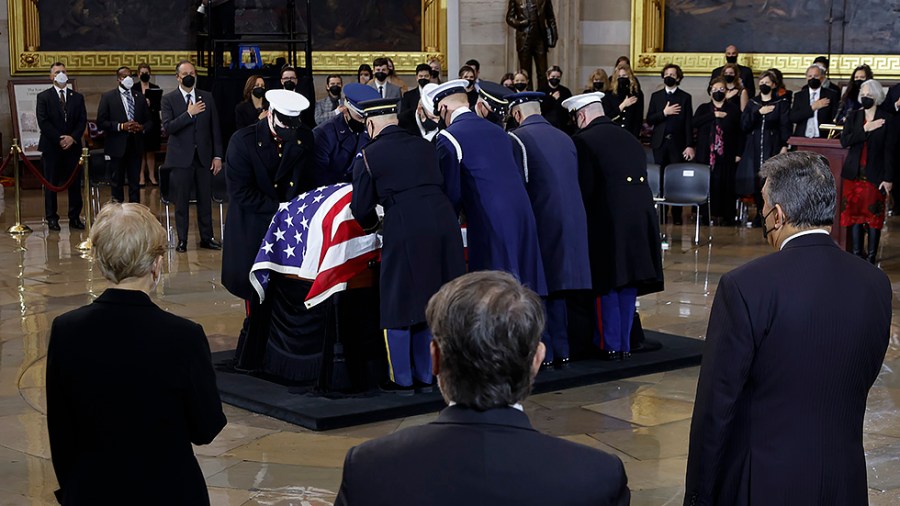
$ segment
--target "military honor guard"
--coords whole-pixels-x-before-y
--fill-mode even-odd
[[[630,354],[630,336],[637,296],[664,290],[658,218],[647,178],[646,157],[639,141],[626,130],[618,126],[605,116],[602,104],[603,92],[593,92],[572,97],[561,104],[570,112],[579,130],[573,137],[578,157],[578,176],[587,217],[587,232],[593,290],[598,295],[599,309],[596,319],[603,324],[595,326],[595,342],[613,358],[627,358]]]
[[[358,222],[368,231],[382,227],[383,241],[380,280],[380,319],[385,335],[391,378],[382,385],[381,389],[411,396],[415,391],[431,392],[432,372],[430,352],[431,334],[426,324],[425,309],[429,300],[443,284],[465,273],[465,264],[462,237],[454,209],[442,188],[443,182],[434,145],[398,126],[397,98],[379,99],[358,103],[365,118],[367,133],[372,140],[355,158],[353,166],[353,188],[351,211]],[[384,208],[384,218],[380,220],[375,210],[378,203]]]
[[[547,95],[539,92],[522,92],[508,95],[505,99],[509,104],[510,114],[519,126],[508,135],[514,140],[513,144],[535,217],[549,295],[545,299],[547,322],[542,339],[546,348],[543,366],[564,365],[569,361],[568,325],[566,295],[574,290],[588,290],[592,287],[587,238],[588,234],[585,207],[579,199],[578,160],[576,148],[571,138],[542,116],[540,103]]]
[[[315,146],[314,168],[316,187],[351,181],[354,157],[370,141],[366,131],[360,102],[381,98],[374,88],[356,83],[351,83],[344,87],[345,106],[340,108],[341,113],[330,120],[317,126],[313,131]]]
[[[497,83],[486,81],[478,81],[475,85],[478,94],[478,98],[473,109],[477,115],[505,129],[509,103],[506,97],[514,92],[509,89]]]
[[[258,305],[258,298],[249,281],[250,270],[272,219],[282,202],[288,202],[298,195],[315,187],[311,180],[313,138],[311,130],[301,123],[300,114],[311,105],[304,96],[288,90],[267,90],[265,97],[270,105],[268,116],[255,124],[238,130],[231,138],[226,155],[226,169],[225,174],[230,201],[223,241],[222,282],[229,292],[247,301],[248,316]],[[247,321],[245,321],[236,355],[237,364],[243,369],[254,369],[261,365],[263,347],[247,346]]]
[[[524,284],[541,295],[547,294],[536,224],[530,201],[513,155],[512,141],[501,128],[470,111],[466,92],[467,80],[458,79],[441,84],[431,92],[432,111],[447,127],[439,132],[436,138],[437,151],[447,193],[457,212],[463,212],[466,218],[469,271],[486,270],[501,270],[512,273]]]

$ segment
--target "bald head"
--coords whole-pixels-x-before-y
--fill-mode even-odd
[[[578,110],[576,114],[576,126],[579,128],[584,128],[594,120],[605,115],[603,107],[600,102],[594,102]]]
[[[455,110],[469,107],[468,98],[466,94],[461,92],[444,97],[438,104],[437,109],[439,118],[442,118],[447,125],[451,124],[450,117]]]
[[[520,125],[526,119],[531,116],[541,114],[540,103],[532,101],[533,102],[526,102],[514,105],[510,110],[510,114]]]
[[[399,124],[397,114],[383,114],[385,115],[372,116],[366,118],[366,127],[371,139],[373,139],[378,136],[382,130],[389,126]]]

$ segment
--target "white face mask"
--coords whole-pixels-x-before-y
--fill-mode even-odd
[[[55,77],[54,80],[58,85],[63,86],[67,84],[68,80],[67,75],[63,72],[59,72]]]
[[[133,87],[134,83],[134,79],[130,76],[126,76],[121,82],[122,87],[127,90],[129,90]]]

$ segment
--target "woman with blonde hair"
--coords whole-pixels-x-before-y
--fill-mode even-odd
[[[739,66],[736,64],[729,63],[724,65],[721,74],[726,83],[726,100],[739,106],[742,112],[745,108],[750,98],[741,80],[740,75],[741,75]]]
[[[622,61],[616,68],[613,74],[608,95],[609,97],[608,104],[604,103],[606,115],[614,122],[627,130],[639,139],[643,123],[644,95],[630,65]]]
[[[47,418],[52,463],[60,486],[55,495],[62,504],[109,504],[113,498],[139,496],[141,504],[167,504],[176,499],[179,504],[209,505],[209,498],[204,478],[191,446],[209,444],[226,424],[212,366],[208,342],[202,326],[167,312],[153,303],[150,297],[162,275],[163,257],[166,250],[166,232],[148,208],[138,203],[104,205],[91,232],[94,262],[111,285],[90,304],[57,317],[51,326],[46,369]]]
[[[606,71],[601,68],[597,68],[589,77],[583,93],[587,93],[599,91],[604,93],[608,93],[610,82]]]

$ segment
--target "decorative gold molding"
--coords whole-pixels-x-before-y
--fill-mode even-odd
[[[133,68],[142,62],[146,62],[156,69],[174,68],[178,61],[185,59],[193,60],[196,56],[193,51],[146,51],[94,52],[72,51],[48,52],[40,51],[39,14],[36,0],[8,0],[8,30],[10,42],[10,66],[13,77],[48,73],[53,62],[61,61],[80,75],[108,75],[124,64]],[[371,64],[374,58],[381,56],[391,56],[399,73],[413,73],[416,65],[435,58],[445,63],[447,50],[446,44],[446,0],[422,0],[422,52],[342,52],[318,51],[313,53],[313,74],[341,73],[354,74],[361,63]],[[263,51],[263,61],[271,61],[280,56],[286,56],[285,52]],[[300,52],[299,57],[301,66],[305,65],[305,56]]]
[[[694,76],[708,76],[713,69],[725,64],[722,52],[710,53],[677,53],[664,51],[665,0],[632,0],[632,25],[631,58],[634,70],[639,74],[658,74],[667,63],[674,63],[681,67],[685,75]],[[862,64],[868,64],[878,79],[900,79],[900,55],[870,55],[849,54],[831,56],[830,68],[832,75],[849,76],[854,68]],[[741,53],[738,63],[753,68],[756,73],[771,68],[779,68],[787,78],[804,77],[807,68],[818,54],[809,54]]]

